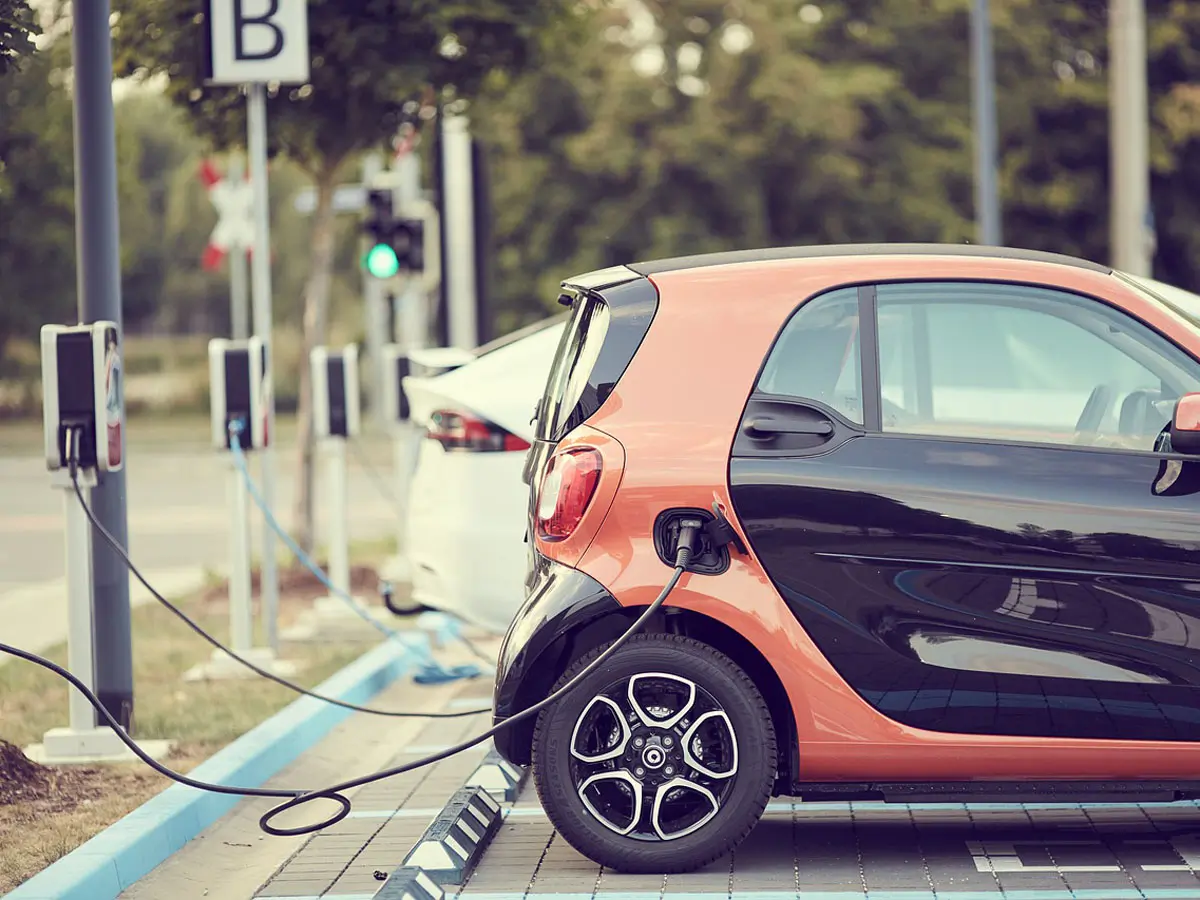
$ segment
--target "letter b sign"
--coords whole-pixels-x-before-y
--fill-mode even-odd
[[[208,83],[223,85],[265,83],[303,84],[309,80],[309,56],[306,0],[206,0],[210,50]]]

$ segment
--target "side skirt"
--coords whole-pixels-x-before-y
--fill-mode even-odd
[[[1028,802],[1095,803],[1157,803],[1200,799],[1200,781],[1171,782],[1167,781],[1142,782],[1052,781],[992,782],[975,782],[885,783],[881,782],[830,783],[804,783],[793,786],[792,795],[802,800],[823,801],[881,801],[889,803],[966,802],[1019,803]]]

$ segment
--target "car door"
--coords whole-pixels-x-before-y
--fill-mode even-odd
[[[783,328],[766,360],[732,446],[730,496],[752,548],[789,607],[840,675],[877,711],[906,725],[943,732],[1084,738],[1200,741],[1200,462],[1155,450],[1177,397],[1200,388],[1200,363],[1161,335],[1106,301],[1040,286],[970,281],[866,285],[832,291],[803,303]]]

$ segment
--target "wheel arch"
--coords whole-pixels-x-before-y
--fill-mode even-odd
[[[799,752],[795,720],[790,699],[775,669],[751,642],[724,623],[693,610],[671,607],[656,614],[643,629],[644,634],[658,632],[680,634],[700,641],[726,655],[747,674],[763,694],[775,729],[778,755],[775,795],[787,794],[798,781]],[[546,696],[571,663],[595,648],[619,638],[646,607],[624,607],[618,610],[579,624],[561,635],[545,648],[529,667],[529,673],[515,694],[515,709],[524,709]],[[531,760],[535,716],[514,726],[515,733],[510,740],[513,762],[527,766]]]

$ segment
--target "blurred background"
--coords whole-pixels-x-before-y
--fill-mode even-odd
[[[407,19],[390,3],[311,0],[314,84],[272,94],[269,104],[277,403],[282,415],[296,407],[306,290],[320,294],[321,227],[332,228],[332,262],[323,316],[330,342],[362,339],[364,326],[358,216],[298,212],[297,193],[359,180],[362,156],[403,124],[419,132],[445,108],[467,113],[486,176],[486,298],[478,331],[485,342],[548,314],[563,276],[634,259],[760,246],[822,242],[975,240],[969,0],[702,0],[413,4]],[[200,2],[117,0],[113,3],[127,400],[130,412],[203,413],[207,407],[206,341],[230,333],[229,272],[201,265],[216,216],[199,173],[205,159],[222,168],[244,133],[244,106],[229,88],[204,89],[197,78]],[[998,178],[1004,244],[1110,260],[1109,0],[991,0],[996,86]],[[36,339],[41,323],[76,318],[69,3],[33,2],[39,34],[0,79],[0,418],[40,417]],[[1154,277],[1185,287],[1200,286],[1200,4],[1188,0],[1146,0]],[[21,15],[26,0],[0,0],[0,23]],[[429,157],[433,142],[422,140],[415,151]]]

